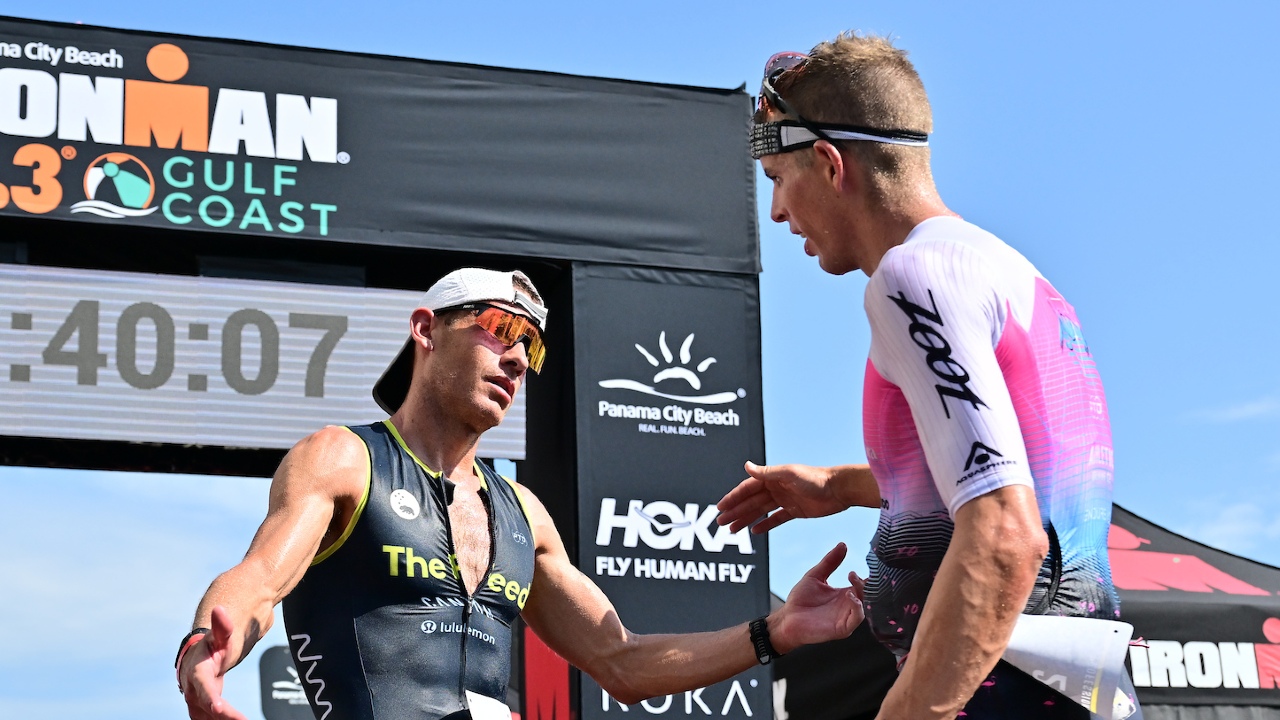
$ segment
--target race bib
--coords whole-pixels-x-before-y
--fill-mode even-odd
[[[474,693],[466,690],[466,698],[472,720],[512,720],[512,712],[506,704],[493,698]]]

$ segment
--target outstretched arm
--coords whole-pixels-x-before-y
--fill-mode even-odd
[[[588,673],[615,699],[629,705],[646,698],[699,688],[724,680],[753,666],[757,662],[746,623],[719,631],[676,635],[641,635],[628,632],[605,594],[570,562],[562,542],[543,505],[522,487],[534,520],[537,552],[533,590],[521,615],[542,640],[571,663]],[[777,651],[785,653],[801,645],[847,637],[862,620],[862,581],[850,573],[851,587],[834,588],[826,580],[845,557],[843,543],[827,554],[792,590],[785,605],[767,618],[771,641]]]
[[[297,584],[324,541],[329,543],[342,532],[337,521],[346,520],[334,508],[353,508],[363,492],[367,471],[367,455],[361,440],[343,428],[328,427],[304,439],[289,452],[273,478],[267,514],[242,562],[215,579],[198,606],[193,626],[212,630],[183,653],[177,675],[192,720],[219,719],[240,720],[244,717],[221,698],[222,676],[242,660],[273,623],[274,608]]]
[[[880,502],[879,489],[868,465],[848,465],[828,467],[818,467],[796,464],[761,466],[747,461],[745,468],[749,476],[717,503],[721,514],[716,518],[719,525],[728,525],[735,532],[754,523],[752,533],[764,533],[792,519],[822,517],[840,512],[850,507],[878,507]]]

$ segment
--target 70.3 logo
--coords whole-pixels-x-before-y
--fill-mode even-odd
[[[139,301],[126,307],[116,321],[116,368],[123,380],[134,388],[148,390],[163,387],[172,377],[175,369],[177,328],[171,314],[159,304]],[[248,308],[232,312],[221,327],[221,375],[231,389],[243,395],[259,395],[271,389],[278,379],[280,359],[280,330],[271,316],[261,310]],[[99,368],[108,366],[107,355],[100,351],[100,302],[95,300],[79,300],[41,353],[45,365],[75,366],[78,385],[98,385]],[[324,397],[324,383],[329,361],[335,348],[348,329],[347,316],[289,312],[288,327],[324,331],[309,356],[303,391],[306,397]],[[149,369],[139,362],[138,343],[139,329],[145,321],[154,330],[155,358]],[[244,355],[245,333],[252,327],[259,339],[258,364],[246,372]],[[209,324],[191,323],[187,328],[189,341],[209,340]],[[192,374],[187,377],[188,391],[206,391],[208,380],[206,375]],[[14,325],[30,329],[31,316],[14,313]],[[29,368],[25,377],[17,377],[17,366],[12,366],[11,380],[29,380]]]
[[[64,146],[61,153],[48,145],[33,143],[22,146],[15,152],[12,162],[13,166],[20,168],[30,168],[31,186],[15,184],[9,187],[0,182],[0,209],[6,207],[11,200],[19,209],[32,214],[46,214],[57,208],[63,197],[63,187],[57,177],[62,167],[63,159],[71,160],[77,155],[73,146]]]

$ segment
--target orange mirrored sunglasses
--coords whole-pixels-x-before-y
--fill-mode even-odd
[[[468,304],[447,310],[469,310],[474,312],[473,320],[475,324],[487,331],[509,348],[517,343],[524,343],[529,366],[535,373],[539,373],[546,357],[546,349],[537,325],[529,318],[506,309],[486,304]]]

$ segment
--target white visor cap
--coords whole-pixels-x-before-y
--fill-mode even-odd
[[[435,312],[441,310],[479,302],[502,302],[524,311],[541,331],[545,332],[548,311],[541,297],[527,276],[519,271],[504,272],[478,268],[461,268],[446,275],[434,284],[425,294],[419,305]],[[518,284],[527,287],[530,292],[519,289]]]
[[[519,271],[504,272],[478,268],[463,268],[451,272],[432,285],[417,306],[426,308],[435,312],[473,303],[498,302],[506,304],[527,314],[541,332],[545,332],[548,311],[541,296],[526,275]],[[413,338],[408,338],[402,348],[373,387],[372,394],[377,404],[389,414],[394,414],[403,403],[411,383],[413,362]],[[528,290],[518,289],[517,283]]]

